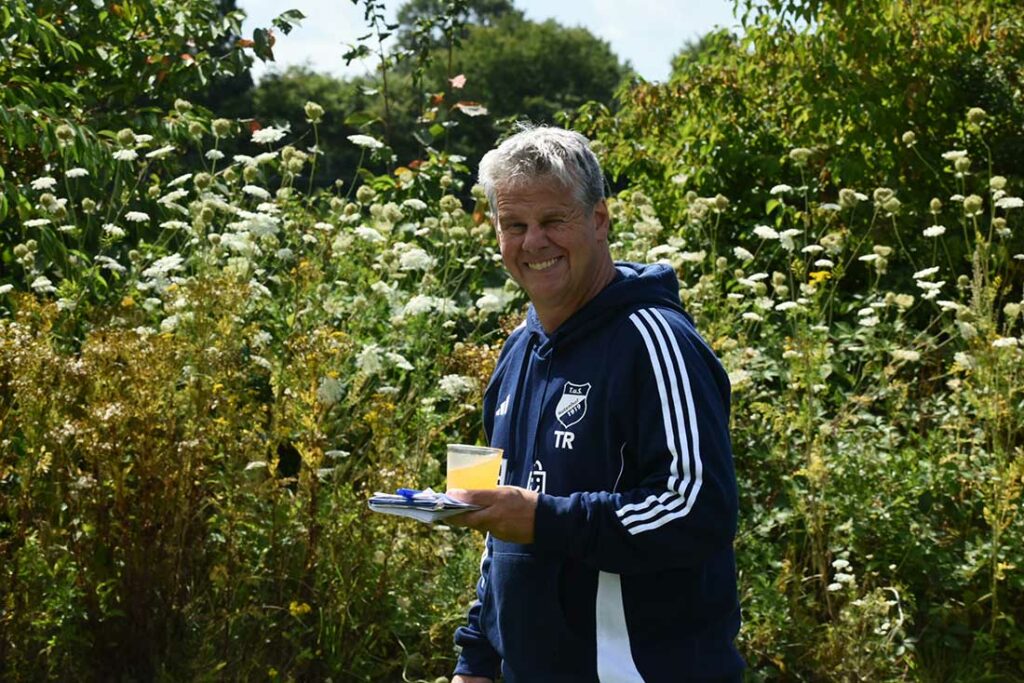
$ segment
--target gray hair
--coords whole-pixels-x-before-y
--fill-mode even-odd
[[[527,184],[545,177],[553,178],[572,191],[581,205],[589,210],[605,197],[605,185],[603,173],[586,137],[577,132],[560,128],[520,123],[518,132],[484,155],[479,165],[479,182],[485,191],[492,214],[496,211],[497,188]]]

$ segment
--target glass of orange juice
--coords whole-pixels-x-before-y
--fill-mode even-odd
[[[453,444],[447,444],[447,489],[493,489],[497,487],[500,467],[503,451],[499,448]]]

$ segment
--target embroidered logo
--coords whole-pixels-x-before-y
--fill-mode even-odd
[[[506,395],[506,396],[495,412],[495,416],[498,417],[506,415],[508,412],[510,399],[510,395]]]
[[[527,486],[528,490],[542,493],[546,493],[546,482],[547,472],[544,470],[541,461],[535,461],[531,470]]]
[[[585,416],[587,407],[587,397],[591,387],[591,383],[575,384],[567,381],[563,388],[563,393],[556,407],[556,417],[563,427],[568,428],[576,424]]]

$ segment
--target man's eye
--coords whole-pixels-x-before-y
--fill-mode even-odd
[[[510,234],[517,235],[525,233],[526,229],[526,223],[510,223],[502,226],[502,231]]]

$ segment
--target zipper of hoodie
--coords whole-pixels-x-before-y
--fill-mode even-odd
[[[508,446],[508,452],[506,456],[506,472],[504,485],[512,485],[514,471],[512,455],[516,452],[516,447],[520,430],[521,412],[521,407],[523,403],[524,387],[524,381],[531,361],[531,357],[535,343],[535,337],[533,333],[529,332],[526,348],[519,367],[517,380],[513,390],[514,398],[509,417],[512,427],[509,431]]]

